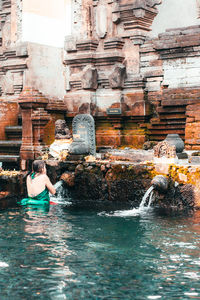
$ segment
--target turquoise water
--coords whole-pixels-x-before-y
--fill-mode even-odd
[[[71,299],[75,300],[84,299],[132,299],[200,299],[200,212],[196,212],[188,216],[160,216],[151,211],[138,216],[122,217],[101,213],[101,209],[92,209],[72,207],[64,207],[57,205],[51,207],[49,212],[39,211],[32,211],[17,207],[8,208],[0,210],[0,299]]]

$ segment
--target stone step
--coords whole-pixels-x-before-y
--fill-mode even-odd
[[[10,154],[14,154],[18,155],[19,153],[22,142],[22,141],[15,140],[7,141],[9,140],[3,141],[1,139],[0,144],[0,153],[5,155]]]
[[[177,107],[168,107],[166,108],[162,107],[158,107],[157,110],[158,113],[163,114],[178,113],[185,113],[185,107],[181,106]]]
[[[183,120],[178,120],[174,119],[176,120],[164,120],[166,121],[157,120],[151,121],[151,123],[153,126],[157,126],[158,124],[158,126],[163,125],[167,126],[168,125],[175,125],[173,126],[185,125],[185,121]]]
[[[165,121],[170,120],[177,120],[175,119],[179,120],[182,119],[186,119],[186,115],[184,114],[172,113],[168,115],[165,115],[161,114],[160,116],[160,120],[167,120]]]
[[[183,124],[153,124],[148,126],[148,129],[159,130],[164,130],[173,129],[175,130],[179,129],[183,129],[184,131],[185,127],[185,123]]]
[[[162,106],[167,107],[171,106],[174,107],[181,106],[186,107],[184,106],[188,105],[188,99],[178,99],[173,100],[162,100],[161,103]]]
[[[171,133],[169,132],[166,134],[151,134],[149,138],[151,141],[163,141],[166,137],[168,133],[169,134]],[[180,134],[179,132],[179,135],[183,141],[185,140],[185,136],[184,134]],[[174,134],[178,133],[175,131],[176,132],[171,132]]]
[[[5,128],[5,132],[8,139],[9,140],[21,140],[22,138],[22,126],[6,126]]]
[[[20,156],[18,155],[0,155],[0,162],[18,162],[20,158]]]
[[[175,128],[171,129],[166,129],[168,128],[164,129],[160,129],[156,128],[157,129],[151,130],[151,134],[154,135],[156,135],[163,134],[161,135],[166,134],[172,134],[176,133],[178,134],[182,134],[184,133],[184,129]]]

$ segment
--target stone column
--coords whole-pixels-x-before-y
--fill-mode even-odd
[[[33,126],[33,119],[35,123],[39,122],[39,118],[36,122],[35,119],[36,115],[35,117],[34,111],[38,108],[43,108],[43,109],[47,106],[48,102],[48,99],[43,96],[39,91],[32,88],[25,87],[19,97],[19,102],[18,102],[21,109],[22,119],[22,145],[20,151],[21,165],[21,169],[23,170],[27,169],[29,159],[30,160],[34,160],[35,158],[35,147],[34,143],[37,139],[37,137],[34,138],[34,133],[38,136],[38,133],[34,132]],[[41,122],[41,127],[47,124],[42,121]],[[36,150],[37,148],[38,144],[37,146],[36,144]]]
[[[50,116],[44,109],[45,108],[38,108],[33,112],[32,117],[33,135],[33,139],[34,155],[34,159],[36,159],[40,156],[42,155],[42,151],[44,150],[45,146],[43,142],[44,130],[45,125],[47,124],[51,117]]]

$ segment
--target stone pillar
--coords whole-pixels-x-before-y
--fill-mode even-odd
[[[44,130],[45,125],[47,124],[51,117],[50,116],[44,109],[45,108],[38,108],[33,112],[32,117],[33,135],[33,141],[34,155],[34,159],[37,159],[39,155],[40,157],[42,154],[43,149],[44,151],[45,146],[43,142]]]
[[[23,170],[27,169],[29,159],[30,160],[35,160],[35,150],[38,150],[40,139],[39,137],[43,127],[47,124],[47,117],[45,114],[45,123],[42,116],[44,114],[44,110],[48,103],[48,99],[43,96],[39,91],[32,88],[25,87],[19,97],[19,105],[21,109],[22,119],[22,145],[20,151],[21,165],[21,169]],[[35,112],[38,108],[43,110],[43,114],[38,113]],[[40,124],[39,129],[37,124]],[[34,144],[36,141],[36,145]]]

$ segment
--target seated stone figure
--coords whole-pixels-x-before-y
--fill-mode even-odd
[[[49,151],[50,149],[49,154],[55,158],[61,159],[64,152],[66,156],[67,151],[68,152],[70,145],[72,142],[71,134],[69,129],[65,121],[66,120],[58,119],[55,123],[55,140],[50,146]]]
[[[55,139],[69,139],[71,138],[71,134],[69,129],[67,125],[65,120],[59,119],[55,122]]]

